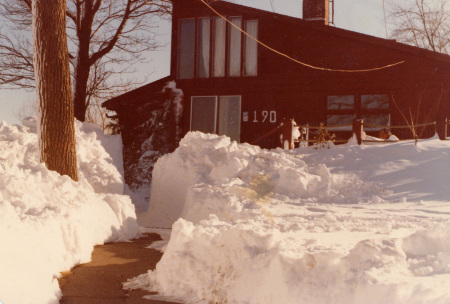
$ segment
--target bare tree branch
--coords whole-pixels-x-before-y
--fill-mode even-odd
[[[446,0],[392,0],[389,6],[389,18],[391,22],[391,38],[395,39],[402,42],[441,53],[449,54],[450,50],[450,2]]]
[[[84,113],[91,102],[92,98],[105,98],[109,92],[116,92],[124,87],[129,87],[140,82],[119,77],[120,73],[126,73],[131,72],[131,67],[138,62],[143,62],[148,55],[147,51],[156,49],[159,45],[157,41],[157,28],[152,20],[153,16],[165,16],[171,14],[171,0],[67,0],[67,7],[66,12],[67,22],[66,26],[69,48],[69,56],[72,67],[72,71],[76,117],[84,121]],[[33,0],[0,0],[0,23],[3,19],[5,24],[0,31],[0,86],[24,88],[32,88],[34,84],[32,61],[31,28],[31,12],[30,8]]]

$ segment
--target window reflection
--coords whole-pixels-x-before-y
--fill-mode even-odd
[[[350,130],[352,129],[351,123],[352,124],[354,117],[354,115],[328,115],[327,118],[327,126],[330,126],[329,130],[333,130],[335,131],[339,130],[343,131]],[[341,126],[343,125],[351,125],[349,126]],[[337,127],[332,127],[335,126]]]
[[[354,107],[354,96],[352,95],[341,95],[337,96],[328,96],[327,99],[327,108],[330,110],[336,110],[353,109]]]
[[[361,95],[361,105],[362,109],[388,109],[389,107],[389,97],[386,95],[380,94],[376,94],[378,95]]]

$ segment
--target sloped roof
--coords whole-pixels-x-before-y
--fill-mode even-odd
[[[421,55],[435,60],[442,61],[446,63],[450,63],[450,56],[445,54],[440,53],[414,46],[398,42],[396,40],[381,38],[348,30],[328,25],[322,25],[299,18],[262,10],[238,4],[222,1],[219,1],[209,4],[220,13],[221,11],[232,10],[242,12],[252,13],[275,19],[279,22],[283,22],[288,24],[311,29],[312,30],[323,32],[331,35],[335,35],[364,42],[398,50],[416,55]]]
[[[262,16],[264,18],[272,18],[277,22],[281,22],[291,27],[301,27],[316,31],[319,31],[331,35],[340,36],[349,39],[353,39],[365,43],[377,45],[420,56],[441,62],[445,64],[450,64],[450,56],[448,55],[417,47],[398,42],[394,40],[381,38],[348,30],[328,25],[323,25],[307,21],[299,18],[276,13],[224,1],[217,1],[209,4],[220,13],[231,11],[242,14],[253,14]],[[113,98],[103,103],[102,106],[110,110],[115,110],[125,105],[135,105],[143,103],[161,93],[162,88],[164,84],[174,79],[173,74],[126,93]],[[176,1],[189,1],[187,0],[173,0]]]
[[[163,93],[162,90],[165,85],[173,79],[170,75],[130,91],[121,95],[117,96],[102,103],[102,107],[115,111],[119,108],[124,105],[124,101],[128,105],[137,105],[145,103],[152,99],[159,97]]]

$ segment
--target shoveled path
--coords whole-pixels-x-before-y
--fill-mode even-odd
[[[59,279],[59,283],[63,296],[59,303],[64,304],[114,304],[118,303],[155,304],[173,303],[169,302],[143,299],[143,296],[152,294],[142,290],[135,290],[127,291],[122,288],[122,283],[127,281],[127,279],[135,277],[146,272],[150,269],[155,269],[156,264],[160,259],[162,254],[155,250],[145,248],[155,241],[160,240],[159,234],[144,234],[141,238],[130,242],[112,243],[94,247],[91,262],[79,265],[75,267],[68,272],[63,273],[63,277]]]

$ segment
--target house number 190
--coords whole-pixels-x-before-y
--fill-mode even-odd
[[[260,121],[263,123],[268,121],[268,122],[272,123],[276,123],[277,118],[276,117],[276,111],[261,111],[262,120]],[[253,122],[255,123],[259,122],[258,117],[258,111],[254,111],[254,117]]]

